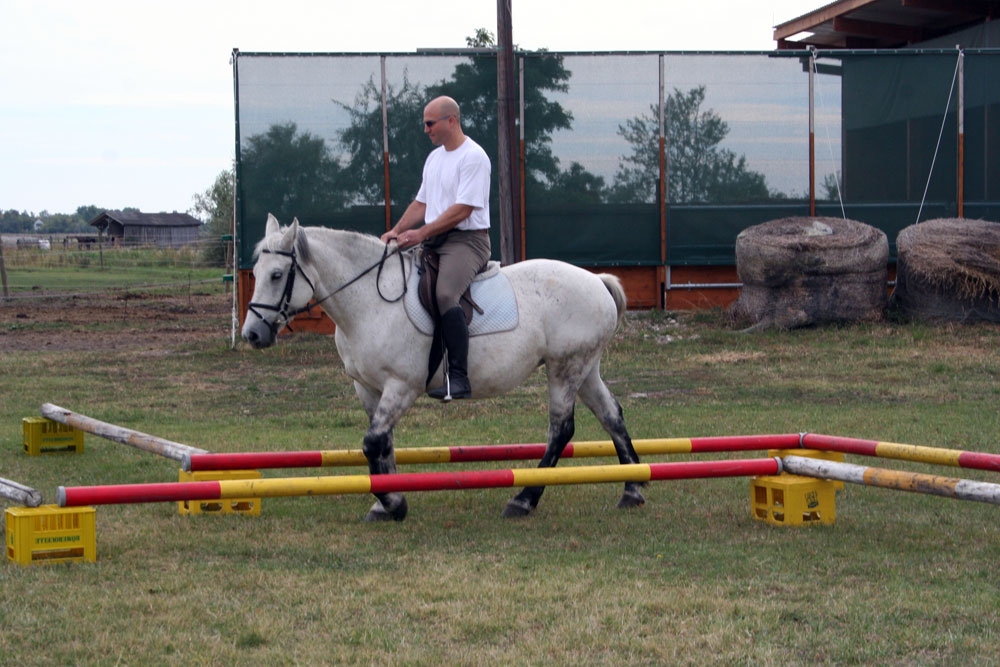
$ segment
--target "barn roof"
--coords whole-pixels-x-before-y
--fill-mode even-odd
[[[182,227],[201,226],[202,222],[187,213],[143,213],[135,211],[105,211],[89,222],[91,226],[103,228],[113,221],[118,223],[124,227],[131,226],[160,227]]]
[[[952,0],[839,0],[776,26],[773,35],[779,49],[801,49],[811,46],[821,49],[886,49],[903,48],[938,38],[972,26],[982,25],[995,18],[1000,18],[1000,0],[967,0],[959,2]]]

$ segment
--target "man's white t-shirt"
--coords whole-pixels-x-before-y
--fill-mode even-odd
[[[466,137],[462,144],[451,152],[440,146],[430,153],[425,162],[420,188],[415,199],[426,205],[425,221],[429,223],[435,220],[452,205],[458,203],[475,207],[468,219],[458,224],[456,228],[462,230],[488,229],[490,225],[489,212],[489,198],[491,165],[486,152],[470,138]]]

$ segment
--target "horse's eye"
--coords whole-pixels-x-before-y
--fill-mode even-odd
[[[283,274],[284,273],[280,270],[276,270],[272,272],[271,276],[271,280],[273,281],[277,281],[281,279]]]

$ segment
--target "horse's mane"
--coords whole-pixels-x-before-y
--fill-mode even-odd
[[[341,237],[341,243],[353,246],[360,247],[366,244],[382,248],[382,243],[380,239],[372,235],[354,231],[313,226],[307,227],[300,225],[296,238],[295,251],[300,261],[309,262],[311,258],[309,238],[333,235]],[[277,244],[289,227],[281,226],[278,233],[265,236],[256,246],[253,255],[255,260],[264,250],[274,251]]]

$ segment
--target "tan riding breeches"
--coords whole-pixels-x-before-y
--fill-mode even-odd
[[[442,315],[452,308],[459,305],[459,300],[478,272],[482,270],[491,257],[491,246],[489,234],[486,230],[478,231],[451,230],[440,245],[429,244],[440,257],[436,294],[439,311]]]

